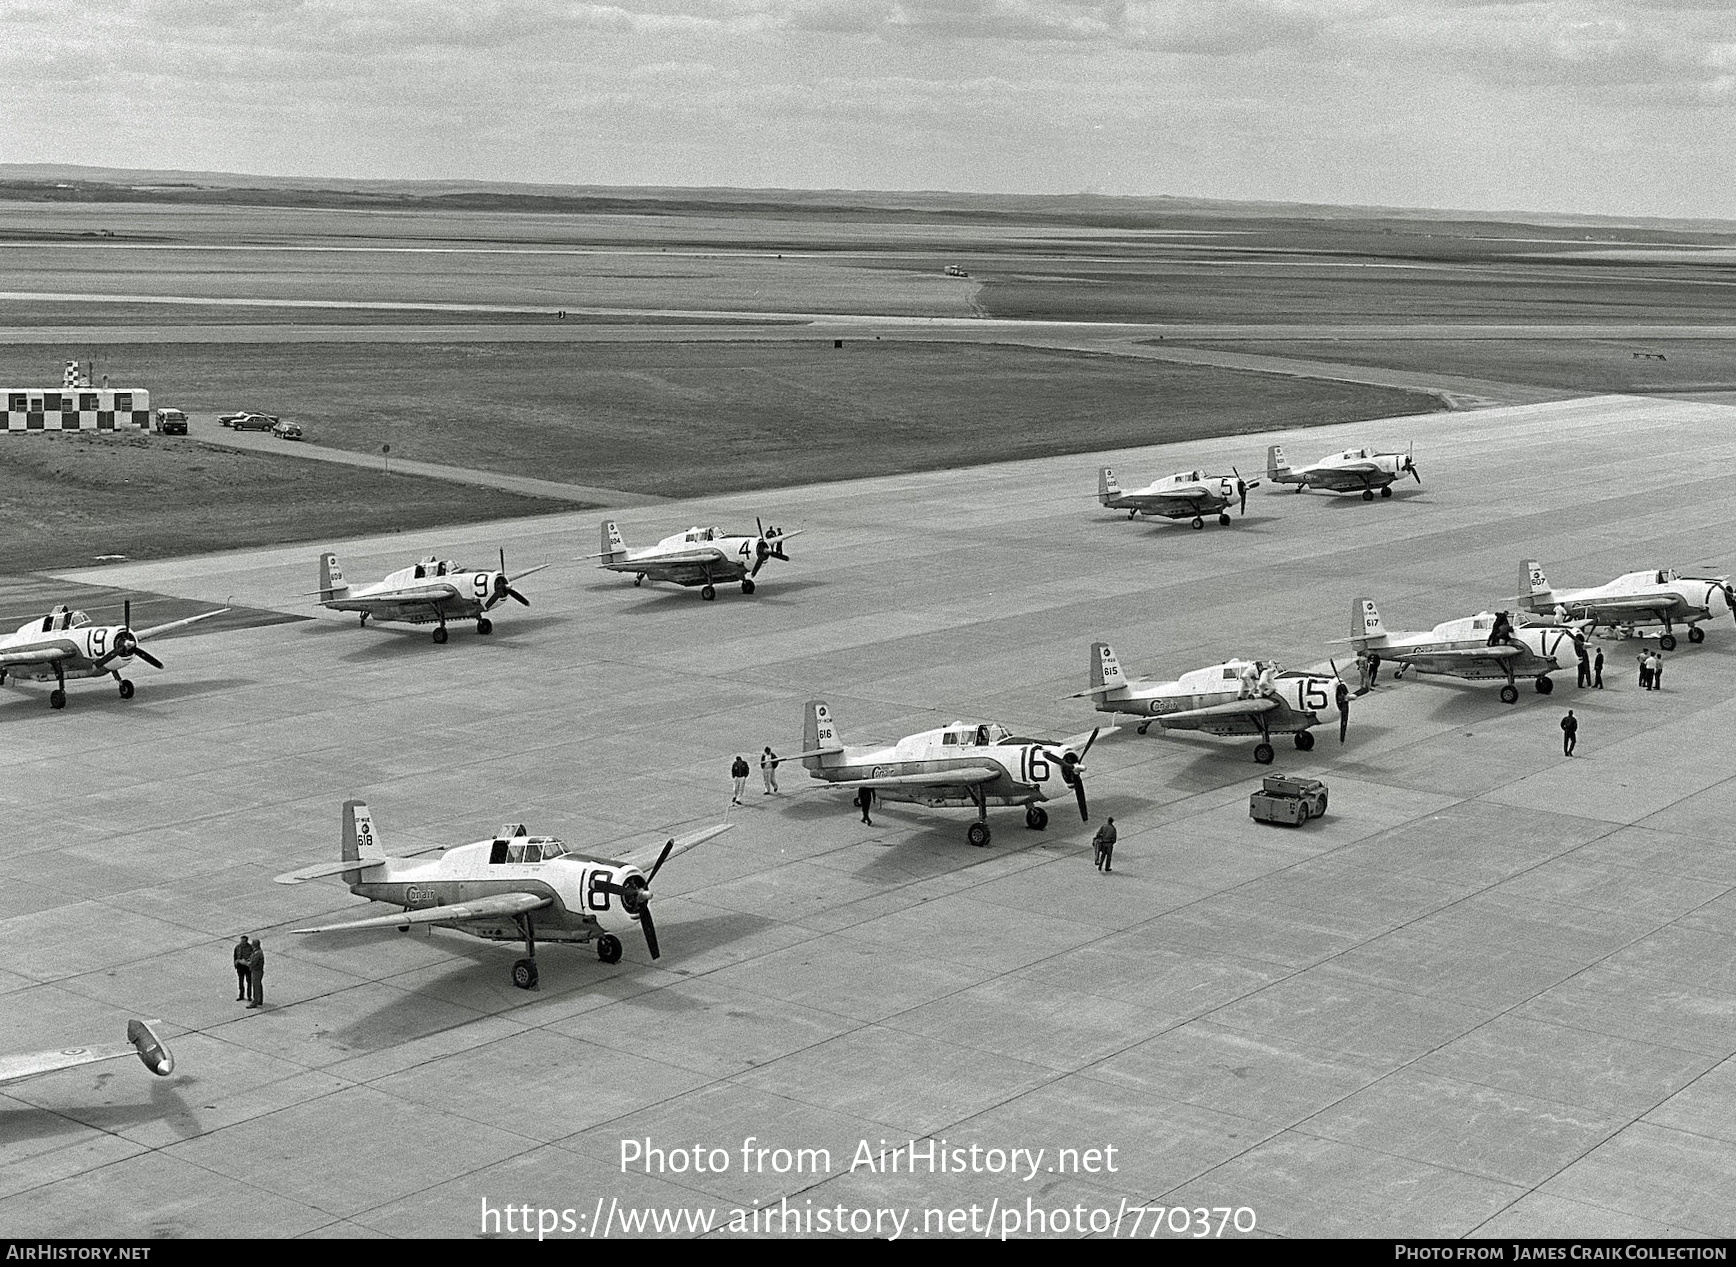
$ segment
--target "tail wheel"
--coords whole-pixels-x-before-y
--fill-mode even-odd
[[[635,575],[633,583],[636,588],[642,585],[645,579],[645,574],[640,573]]]
[[[1255,747],[1254,758],[1258,764],[1271,764],[1275,757],[1275,751],[1270,743],[1262,742]]]
[[[1510,704],[1516,703],[1518,696],[1518,692],[1515,686],[1509,684],[1502,687],[1500,691],[1500,698],[1503,703]]]
[[[537,966],[534,960],[526,958],[522,958],[514,962],[512,970],[512,981],[517,988],[528,990],[536,987],[539,977]]]
[[[988,845],[990,838],[990,833],[988,825],[979,821],[971,824],[967,831],[967,840],[971,845],[980,848]]]

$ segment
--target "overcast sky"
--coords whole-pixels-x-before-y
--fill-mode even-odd
[[[471,178],[537,182],[1156,194],[1327,202],[1736,218],[1736,5],[1730,0],[852,0],[296,0],[0,0],[0,161],[387,178]]]

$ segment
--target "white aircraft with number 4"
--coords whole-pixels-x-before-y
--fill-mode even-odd
[[[1308,752],[1315,744],[1309,728],[1321,724],[1323,712],[1335,704],[1341,719],[1340,742],[1347,727],[1351,690],[1340,678],[1286,670],[1273,661],[1231,660],[1186,673],[1174,682],[1127,678],[1109,644],[1097,641],[1090,647],[1088,689],[1070,698],[1093,698],[1098,711],[1142,717],[1137,732],[1144,735],[1154,720],[1165,731],[1194,731],[1217,736],[1258,735],[1253,758],[1263,765],[1272,762],[1276,754],[1270,741],[1273,734],[1292,733],[1297,749]]]
[[[136,1055],[148,1070],[158,1076],[168,1076],[174,1071],[173,1055],[152,1028],[161,1020],[128,1020],[125,1043],[71,1047],[52,1051],[4,1056],[0,1056],[0,1083],[6,1083],[54,1071]]]
[[[1280,445],[1269,446],[1267,479],[1274,483],[1294,485],[1298,493],[1311,486],[1332,492],[1360,492],[1364,501],[1374,499],[1376,489],[1384,499],[1392,496],[1391,485],[1404,474],[1410,474],[1421,484],[1420,475],[1411,452],[1383,453],[1367,447],[1346,450],[1323,458],[1315,464],[1294,468],[1288,466]]]
[[[693,527],[660,540],[656,545],[637,550],[628,549],[616,521],[604,520],[601,526],[601,552],[586,558],[601,558],[599,569],[633,574],[635,587],[647,579],[691,587],[700,585],[702,600],[715,600],[717,583],[740,582],[742,594],[750,595],[755,592],[757,575],[768,559],[788,560],[783,543],[801,532],[767,528],[756,518],[756,535],[732,534],[716,527]]]
[[[1245,515],[1248,490],[1259,486],[1260,481],[1244,482],[1233,466],[1231,475],[1209,475],[1201,471],[1182,472],[1161,479],[1141,489],[1126,491],[1121,489],[1112,467],[1100,467],[1098,500],[1106,507],[1127,510],[1130,519],[1140,514],[1176,519],[1191,518],[1191,527],[1197,530],[1204,527],[1203,515],[1217,513],[1220,525],[1229,526],[1232,521],[1227,509],[1232,500],[1239,497],[1241,513]]]
[[[886,800],[935,807],[971,807],[979,814],[967,830],[968,843],[982,848],[991,840],[986,811],[989,806],[1026,806],[1026,827],[1043,831],[1049,820],[1042,803],[1073,795],[1083,821],[1088,821],[1083,762],[1099,730],[1057,742],[1019,737],[1000,724],[960,722],[912,735],[882,747],[845,747],[827,703],[815,700],[804,705],[801,762],[813,777],[831,785]]]
[[[1727,577],[1684,575],[1672,569],[1638,571],[1625,574],[1604,585],[1581,590],[1553,590],[1537,560],[1524,560],[1521,564],[1521,593],[1515,598],[1524,611],[1555,614],[1556,619],[1586,623],[1593,630],[1604,626],[1630,637],[1638,624],[1661,624],[1664,630],[1659,643],[1665,652],[1675,649],[1677,642],[1673,631],[1676,620],[1687,623],[1689,642],[1702,643],[1706,633],[1699,625],[1726,613],[1736,615],[1736,593]]]
[[[1361,596],[1352,603],[1350,642],[1358,653],[1375,652],[1383,660],[1397,661],[1396,678],[1408,671],[1456,677],[1472,681],[1505,679],[1499,696],[1505,704],[1517,702],[1516,677],[1533,677],[1538,693],[1550,694],[1554,684],[1547,674],[1576,665],[1585,640],[1577,628],[1531,625],[1514,628],[1506,614],[1487,612],[1442,623],[1424,632],[1387,632],[1373,600]]]
[[[650,910],[651,884],[664,862],[730,829],[731,823],[714,826],[612,860],[575,853],[554,837],[529,835],[523,824],[508,824],[492,839],[449,848],[437,859],[421,861],[385,855],[366,804],[349,800],[343,805],[339,862],[310,866],[275,877],[277,884],[298,884],[322,876],[340,875],[355,895],[404,908],[402,912],[291,930],[300,934],[391,928],[405,931],[417,924],[447,927],[489,941],[524,941],[527,956],[513,963],[512,982],[523,990],[537,985],[536,942],[595,943],[602,963],[618,963],[623,950],[619,934],[639,929],[654,961],[661,953]]]
[[[163,663],[141,646],[141,640],[221,614],[229,608],[214,610],[135,632],[131,629],[130,600],[125,600],[121,625],[100,626],[93,624],[87,614],[59,604],[46,616],[31,620],[11,635],[0,635],[0,686],[9,678],[56,682],[48,698],[52,709],[63,709],[66,702],[65,681],[109,675],[117,682],[121,699],[132,699],[135,685],[122,674],[135,657],[161,670]]]
[[[517,581],[551,565],[543,564],[512,575],[506,572],[503,548],[498,571],[472,569],[433,557],[396,571],[376,583],[354,587],[345,580],[335,552],[320,555],[320,605],[331,610],[359,613],[363,627],[370,618],[416,624],[437,623],[432,640],[441,645],[448,641],[447,620],[476,618],[477,633],[487,636],[494,628],[486,613],[509,597],[528,608],[531,602],[512,586]]]

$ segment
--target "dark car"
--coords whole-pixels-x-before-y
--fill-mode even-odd
[[[158,434],[169,435],[188,435],[188,421],[183,411],[171,408],[159,408],[156,412],[155,429]]]
[[[237,431],[269,431],[281,421],[275,416],[253,413],[243,413],[234,416],[232,421],[227,424]]]
[[[286,440],[303,440],[303,430],[297,423],[280,421],[271,427],[271,433],[278,438]]]

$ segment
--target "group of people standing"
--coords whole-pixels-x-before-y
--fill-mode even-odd
[[[237,1001],[246,1001],[246,1006],[251,1009],[263,1007],[263,976],[265,964],[265,956],[259,939],[250,939],[248,935],[242,934],[233,951],[233,962],[237,974],[238,988]]]
[[[759,764],[764,785],[763,795],[771,795],[779,793],[777,781],[777,768],[781,760],[767,744],[760,755]],[[733,760],[730,771],[733,782],[731,805],[742,805],[747,782],[751,772],[751,768],[746,758],[738,754]]]

